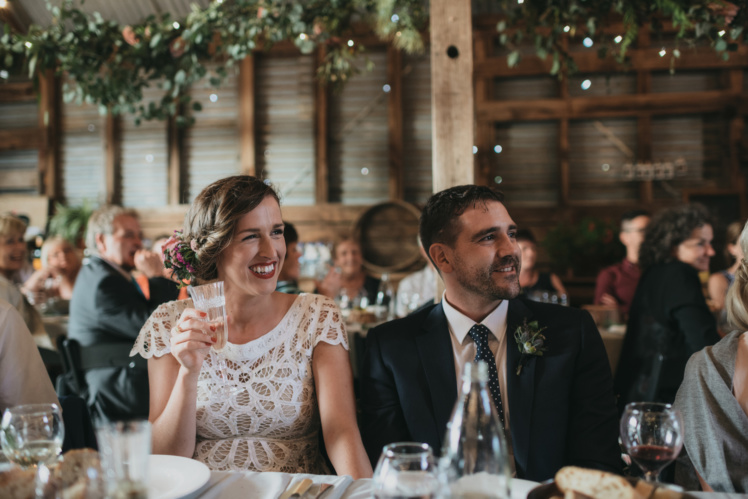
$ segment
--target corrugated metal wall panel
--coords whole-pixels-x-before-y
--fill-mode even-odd
[[[726,175],[729,170],[727,152],[727,121],[719,115],[713,114],[702,115],[654,117],[652,123],[652,155],[654,161],[674,161],[681,158],[685,160],[687,169],[685,175],[676,177],[665,185],[655,181],[655,196],[661,198],[679,197],[681,189],[686,188],[725,186],[725,182],[730,182]]]
[[[99,114],[98,106],[86,104],[80,105],[73,103],[62,103],[61,166],[61,190],[63,198],[68,205],[79,206],[87,199],[96,204],[104,201],[103,195],[105,190],[105,140],[104,136],[105,128],[105,118]]]
[[[145,121],[136,127],[133,115],[123,115],[122,120],[120,171],[121,201],[123,206],[138,208],[164,206],[168,204],[168,144],[167,123],[159,120]],[[163,97],[164,91],[155,86],[143,89],[143,103],[146,107],[151,101],[158,101]]]
[[[694,92],[718,90],[722,88],[719,71],[683,71],[679,70],[672,74],[665,72],[652,72],[652,93],[681,92]]]
[[[600,125],[624,144],[636,155],[637,119],[606,119],[604,120],[587,120],[571,121],[569,128],[570,199],[582,201],[635,201],[639,195],[637,182],[633,181],[626,182],[620,179],[624,165],[634,160],[623,151],[599,129]]]
[[[37,127],[39,123],[38,102],[34,100],[25,102],[12,102],[0,104],[0,129],[9,129],[30,128]]]
[[[38,173],[38,150],[19,150],[3,151],[0,155],[0,177],[2,180],[0,183],[0,194],[38,194],[38,186],[39,182]]]
[[[597,74],[589,74],[585,75],[573,75],[569,77],[569,97],[589,97],[615,95],[635,94],[637,90],[637,78],[635,74],[609,74],[605,75]]]
[[[382,90],[387,81],[387,61],[385,52],[372,50],[367,56],[375,65],[372,71],[364,71],[349,81],[340,94],[333,94],[329,100],[330,140],[329,154],[330,184],[330,198],[332,202],[341,202],[345,204],[372,204],[389,198],[387,94]],[[363,59],[359,63],[363,65]]]
[[[500,101],[511,100],[551,98],[555,98],[559,97],[559,84],[556,78],[549,76],[541,76],[539,77],[494,78],[493,83],[493,92],[492,99]]]
[[[193,99],[201,103],[203,107],[202,111],[194,113],[195,124],[187,129],[184,135],[183,156],[185,163],[185,188],[186,198],[181,201],[188,203],[205,187],[214,181],[240,172],[238,80],[238,67],[228,69],[228,76],[218,89],[209,85],[209,76],[194,85],[190,92]],[[209,70],[214,71],[216,64],[210,64]]]
[[[424,204],[433,192],[432,181],[432,135],[430,54],[428,46],[423,55],[413,56],[404,55],[403,60],[403,74],[402,78],[403,86],[402,98],[403,102],[403,163],[404,199],[412,203]]]
[[[313,205],[315,201],[315,148],[314,125],[314,95],[315,87],[313,57],[308,55],[282,57],[265,55],[256,57],[256,127],[257,153],[256,160],[257,170],[262,177],[270,180],[281,196],[283,205]]]
[[[494,150],[491,154],[492,172],[496,186],[507,193],[507,202],[513,206],[551,206],[557,204],[559,197],[558,143],[559,127],[558,122],[527,122],[525,123],[504,123],[496,125],[494,133]]]

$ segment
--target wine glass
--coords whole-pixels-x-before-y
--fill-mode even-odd
[[[378,499],[391,498],[415,498],[422,499],[435,497],[439,488],[436,463],[431,447],[426,443],[404,442],[390,444],[384,447],[373,476],[374,486],[374,497]]]
[[[680,413],[669,404],[646,402],[634,402],[626,405],[620,423],[620,430],[622,442],[632,459],[644,473],[646,482],[656,482],[659,477],[659,473],[678,456],[683,444],[683,423]]]
[[[5,409],[0,424],[0,441],[4,453],[9,459],[25,469],[53,462],[61,452],[64,435],[64,429],[60,407],[56,404],[30,404],[17,406]]]
[[[225,357],[221,352],[227,344],[228,332],[224,290],[224,285],[223,281],[219,281],[197,286],[189,286],[188,291],[193,301],[194,307],[198,310],[206,313],[207,317],[203,319],[216,329],[210,335],[216,340],[211,348],[219,355],[215,355],[221,375],[221,390],[223,394],[231,394],[232,388],[228,382],[228,374],[227,365]]]

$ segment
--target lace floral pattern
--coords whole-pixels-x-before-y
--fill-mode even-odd
[[[348,350],[347,336],[338,308],[331,299],[319,295],[301,294],[278,325],[262,337],[245,344],[228,343],[220,353],[211,350],[203,365],[198,382],[197,409],[197,442],[194,458],[205,463],[213,470],[236,470],[275,471],[293,473],[327,473],[318,448],[320,422],[312,369],[313,348],[321,341],[334,345],[341,344]],[[149,358],[170,353],[170,332],[184,309],[193,305],[190,299],[163,304],[157,308],[142,329],[131,352]],[[222,380],[217,360],[219,355],[226,359],[228,384],[231,388],[231,396],[215,396],[221,392]]]

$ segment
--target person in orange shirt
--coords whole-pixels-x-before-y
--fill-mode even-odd
[[[165,235],[161,235],[155,238],[150,249],[160,255],[163,262],[163,246],[169,238],[171,236]],[[147,300],[150,296],[148,278],[146,275],[141,273],[136,277],[136,281]],[[177,299],[182,300],[188,298],[187,286],[180,289]]]

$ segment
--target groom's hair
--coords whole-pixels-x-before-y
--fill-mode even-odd
[[[442,243],[452,247],[459,231],[457,220],[468,208],[475,208],[478,203],[484,204],[489,201],[497,201],[503,204],[504,198],[503,192],[485,186],[463,185],[449,188],[435,194],[430,197],[421,213],[419,229],[420,238],[424,249],[431,260],[429,252],[430,246],[435,243]]]

